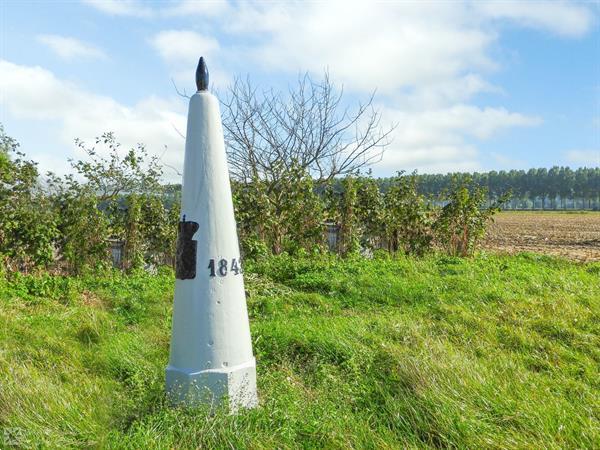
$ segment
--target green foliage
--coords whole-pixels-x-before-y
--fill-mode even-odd
[[[340,180],[329,183],[323,195],[327,213],[328,220],[332,220],[339,225],[337,252],[343,256],[351,255],[359,253],[361,249],[373,250],[379,246],[385,233],[385,217],[386,213],[384,197],[380,191],[376,180],[369,176],[349,175]]]
[[[106,133],[96,139],[96,144],[105,147],[101,152],[94,147],[88,148],[84,142],[77,140],[77,146],[87,154],[87,160],[70,161],[75,173],[60,177],[49,173],[49,183],[55,208],[60,212],[58,251],[64,263],[64,268],[71,273],[79,273],[90,268],[106,267],[110,262],[109,239],[124,242],[123,269],[133,270],[147,264],[172,263],[179,211],[178,202],[172,203],[171,210],[167,209],[163,200],[163,187],[159,184],[162,171],[156,158],[148,156],[143,146],[128,150],[124,155],[113,133]]]
[[[180,220],[180,200],[178,195],[170,207],[167,206],[162,195],[145,195],[141,197],[143,201],[141,210],[142,216],[144,242],[146,243],[145,258],[146,262],[157,266],[167,264],[174,267],[175,261],[175,250],[177,234],[177,227]]]
[[[177,224],[179,220],[179,202],[177,196],[170,198],[170,207],[166,206],[165,190],[160,184],[162,170],[156,158],[148,156],[143,146],[123,152],[113,133],[106,133],[96,139],[97,149],[77,140],[77,144],[88,158],[71,162],[73,173],[61,177],[48,172],[45,191],[38,186],[38,171],[35,163],[24,159],[15,140],[5,135],[0,127],[0,255],[8,269],[26,271],[32,268],[53,266],[57,269],[76,274],[108,267],[110,263],[109,240],[124,242],[123,267],[129,271],[149,264],[173,264]]]
[[[342,179],[340,183],[341,191],[336,191],[333,183],[329,183],[325,192],[325,201],[328,221],[338,224],[337,247],[337,252],[343,256],[358,253],[360,249],[360,241],[363,231],[357,209],[359,202],[358,198],[359,178],[349,175]]]
[[[480,239],[484,236],[486,228],[495,213],[499,212],[501,205],[509,199],[510,194],[501,196],[498,201],[487,207],[485,205],[487,201],[487,189],[476,185],[472,186],[472,180],[463,178],[444,196],[447,203],[443,208],[435,224],[435,230],[439,245],[451,256],[469,256],[473,254]]]
[[[246,184],[234,182],[232,186],[235,210],[239,228],[242,247],[246,256],[258,256],[266,249],[274,254],[279,254],[283,252],[294,253],[303,251],[312,252],[322,244],[324,231],[322,224],[323,220],[323,203],[315,191],[314,181],[305,170],[298,165],[288,168],[281,166],[276,183],[258,179]]]
[[[55,242],[59,259],[60,266],[69,273],[80,273],[86,270],[103,268],[109,265],[108,243],[107,239],[110,234],[109,221],[105,214],[98,209],[98,199],[91,186],[77,182],[72,174],[61,178],[49,173],[48,181],[50,189],[49,198],[58,217],[57,226],[59,232]]]
[[[100,202],[115,200],[120,194],[137,193],[153,193],[161,190],[160,179],[162,175],[162,169],[156,156],[149,157],[143,144],[138,144],[137,148],[130,149],[124,154],[120,149],[121,145],[117,141],[113,133],[108,132],[95,139],[95,144],[104,146],[105,150],[98,152],[95,147],[89,147],[83,141],[76,139],[75,143],[84,154],[88,155],[86,160],[71,161],[72,169],[86,180],[86,184],[98,197]]]
[[[285,255],[247,262],[245,274],[254,350],[257,360],[260,408],[233,416],[223,410],[169,408],[164,397],[164,372],[168,355],[173,287],[172,270],[152,276],[136,270],[127,276],[112,271],[100,276],[62,277],[19,275],[0,283],[0,415],[2,447],[51,448],[481,448],[594,448],[600,439],[600,351],[600,287],[597,264],[584,265],[536,255],[504,256],[483,255],[470,259],[431,255],[419,258],[383,255],[371,259],[334,257],[296,258]]]
[[[49,201],[43,194],[37,183],[38,171],[35,162],[24,159],[24,154],[18,151],[19,144],[13,139],[6,135],[0,124],[0,259],[6,259],[5,263],[9,269],[26,271],[37,266],[46,266],[53,261],[53,248],[52,243],[56,236],[57,232],[55,215],[49,206]]]
[[[357,203],[355,208],[358,221],[362,228],[360,239],[360,243],[362,247],[369,250],[373,250],[377,248],[381,241],[381,237],[384,233],[385,227],[384,223],[385,211],[384,197],[380,191],[376,180],[372,178],[370,173],[366,176],[360,177],[356,179],[357,187]]]
[[[419,194],[417,187],[417,179],[415,175],[407,177],[400,173],[391,182],[390,186],[384,197],[385,210],[384,217],[385,236],[389,251],[394,253],[400,250],[407,254],[422,255],[431,249],[433,239],[432,226],[434,213],[430,204],[423,195]]]
[[[144,252],[143,230],[141,229],[142,219],[141,200],[138,195],[134,193],[130,193],[125,199],[125,212],[126,210],[123,236],[125,244],[123,258],[125,262],[124,267],[127,269],[138,269],[143,267],[144,260],[143,256]]]
[[[272,220],[269,213],[269,203],[267,198],[265,185],[260,180],[256,180],[250,183],[243,183],[232,181],[232,194],[239,239],[243,254],[247,257],[257,257],[266,255],[270,251],[267,244],[267,236],[270,226],[267,222]]]

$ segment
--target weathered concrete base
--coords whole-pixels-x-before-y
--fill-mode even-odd
[[[219,369],[210,369],[197,372],[191,372],[170,366],[166,367],[166,386],[168,399],[175,405],[183,404],[187,406],[198,406],[202,404],[208,404],[213,408],[217,406],[226,398],[230,411],[234,412],[241,408],[255,408],[258,404],[258,399],[256,393],[256,374],[255,359],[248,362],[237,366]]]

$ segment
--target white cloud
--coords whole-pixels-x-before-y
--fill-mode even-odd
[[[137,0],[83,0],[83,2],[100,11],[107,14],[118,16],[152,17],[156,12],[150,7]]]
[[[256,65],[271,73],[294,73],[306,69],[319,77],[327,67],[333,79],[344,84],[345,88],[360,94],[377,89],[379,96],[395,108],[383,108],[383,122],[400,122],[392,144],[378,167],[398,169],[398,164],[412,161],[420,167],[470,168],[478,166],[476,149],[466,142],[469,138],[486,139],[498,130],[518,126],[530,126],[542,122],[539,118],[528,117],[499,108],[478,108],[465,103],[480,92],[501,93],[502,89],[485,80],[485,74],[497,69],[497,64],[489,55],[490,46],[498,37],[493,28],[482,26],[482,14],[475,14],[468,3],[446,2],[406,2],[373,4],[364,2],[264,3],[243,2],[223,7],[213,20],[229,34],[235,44],[222,46],[211,36],[190,30],[167,30],[157,34],[152,40],[154,47],[169,66],[174,79],[184,82],[189,79],[199,53],[208,56],[208,62],[217,61],[221,64],[235,60]],[[221,65],[215,72],[211,66],[211,79],[222,78],[221,87],[226,79]]]
[[[479,108],[474,106],[458,104],[446,108],[417,112],[386,108],[381,108],[383,115],[397,123],[393,142],[387,150],[377,168],[386,170],[411,169],[415,168],[428,172],[474,170],[480,168],[479,155],[471,143],[472,140],[485,140],[507,128],[536,126],[542,122],[541,118],[527,116],[522,114],[509,112],[503,108]]]
[[[204,56],[209,67],[211,85],[224,86],[229,82],[229,77],[221,65],[222,59],[215,57],[221,48],[219,42],[213,37],[205,35],[189,30],[166,30],[158,33],[151,39],[151,43],[161,57],[168,65],[172,76],[176,82],[185,86],[191,84],[199,57]]]
[[[328,30],[313,26],[318,24],[319,17],[330,19],[327,26],[331,28],[331,22],[336,22],[331,34],[335,34],[335,29],[353,24],[347,18],[353,16],[366,18],[353,30],[360,33],[367,29],[376,35],[380,24],[369,20],[373,16],[372,12],[385,10],[383,25],[405,16],[413,21],[417,19],[429,20],[444,15],[452,21],[460,20],[462,25],[472,24],[487,25],[496,20],[504,20],[567,37],[580,37],[590,30],[594,22],[593,10],[582,2],[562,0],[548,0],[526,1],[520,0],[433,2],[374,2],[354,0],[322,2],[275,2],[241,1],[233,3],[226,0],[183,0],[168,2],[156,2],[153,7],[139,0],[81,0],[85,3],[102,12],[113,15],[145,17],[176,16],[221,17],[230,31],[245,32],[269,31],[276,32],[294,25],[312,29],[320,34]],[[317,22],[310,21],[306,24],[306,18],[316,18]],[[354,36],[348,35],[348,39],[352,40]],[[323,15],[314,12],[323,11]],[[430,31],[436,31],[434,26]]]
[[[208,0],[203,1],[197,0],[183,0],[170,7],[165,9],[166,14],[170,15],[195,16],[212,17],[221,15],[230,11],[230,4],[225,0]]]
[[[382,109],[385,116],[391,118],[398,126],[396,135],[397,141],[401,142],[406,145],[431,145],[441,141],[448,142],[456,142],[463,137],[473,137],[477,139],[486,139],[504,128],[519,126],[534,126],[541,123],[541,118],[531,117],[516,113],[511,113],[502,108],[482,108],[466,105],[456,105],[443,109],[423,111],[419,113],[388,109]]]
[[[232,9],[227,0],[190,0],[151,2],[145,2],[138,0],[81,0],[85,3],[101,12],[111,15],[120,16],[129,16],[146,18],[150,17],[169,16],[182,16],[213,17],[225,14]]]
[[[540,117],[525,115],[499,107],[472,106],[474,97],[482,93],[503,93],[503,88],[488,82],[490,74],[503,68],[495,57],[505,23],[544,31],[562,38],[577,38],[590,31],[595,21],[593,8],[583,3],[561,1],[431,2],[371,2],[357,1],[299,2],[228,2],[224,0],[203,2],[187,0],[151,4],[132,0],[120,1],[85,0],[89,4],[108,14],[159,18],[188,17],[198,21],[201,29],[166,29],[151,37],[150,43],[166,64],[171,75],[180,87],[192,87],[195,66],[200,55],[207,57],[212,83],[223,88],[229,81],[229,76],[248,65],[269,75],[294,74],[306,70],[319,77],[328,68],[333,80],[343,83],[346,89],[361,96],[376,89],[382,102],[383,122],[399,122],[393,142],[379,166],[381,170],[412,169],[435,171],[480,169],[477,141],[488,139],[496,133],[516,127],[536,126],[543,121]],[[137,128],[143,128],[140,120],[157,120],[141,105],[125,108],[138,119]],[[72,90],[62,81],[56,90],[65,90],[63,103],[77,103]],[[26,105],[27,94],[21,92]]]
[[[579,150],[573,149],[575,150],[570,150],[565,153],[566,158],[569,163],[574,164],[581,165],[585,165],[593,167],[600,167],[600,149],[592,150],[594,149],[587,149]]]
[[[561,2],[387,2],[376,3],[359,1],[329,2],[275,3],[242,2],[223,17],[222,27],[230,33],[264,39],[246,50],[266,69],[293,72],[305,69],[318,74],[326,67],[349,88],[362,91],[370,91],[376,88],[383,94],[394,94],[403,89],[453,82],[469,74],[484,73],[497,69],[498,65],[490,55],[490,46],[497,41],[499,29],[493,25],[500,18],[520,25],[540,28],[564,37],[580,36],[591,29],[593,14],[590,8],[580,4]]]
[[[235,7],[229,11],[224,24],[226,31],[234,33],[250,34],[266,32],[277,32],[288,28],[293,29],[294,25],[294,17],[301,18],[297,14],[308,8],[309,14],[313,6],[307,3],[303,4],[281,3],[240,2]]]
[[[63,36],[48,34],[37,35],[37,40],[49,48],[61,58],[65,60],[72,60],[78,58],[91,58],[106,59],[107,56],[101,49],[77,39]]]
[[[237,26],[246,31],[256,22],[266,29],[268,37],[262,46],[249,50],[267,70],[297,71],[300,67],[319,74],[326,67],[351,90],[370,91],[376,88],[383,94],[394,94],[404,87],[429,85],[452,80],[474,70],[492,70],[496,65],[486,54],[485,49],[495,38],[495,34],[485,32],[466,22],[464,13],[456,13],[465,7],[455,3],[389,3],[374,5],[368,3],[344,4],[333,2],[317,2],[273,10],[255,7],[251,24],[243,26],[247,18],[236,21],[234,16],[231,27],[235,31]]]
[[[398,143],[394,142],[392,146],[386,150],[383,161],[375,166],[380,171],[387,175],[391,175],[399,170],[406,170],[411,171],[415,169],[422,173],[441,173],[461,171],[475,171],[481,169],[481,164],[477,161],[478,155],[478,150],[468,144],[448,145],[439,145],[407,146],[405,147]],[[431,155],[435,155],[434,159]]]
[[[218,41],[212,37],[203,35],[194,31],[184,30],[167,30],[159,33],[152,39],[152,43],[162,58],[167,61],[173,63],[183,63],[197,60],[200,54],[204,54],[210,56],[220,49]]]
[[[428,120],[428,128],[447,130],[459,130],[465,135],[469,135],[479,139],[487,139],[500,130],[517,126],[535,126],[542,123],[542,119],[538,117],[525,116],[519,113],[512,113],[503,108],[493,108],[489,107],[483,108],[467,105],[456,105],[444,110],[429,112],[423,114]]]
[[[77,137],[91,143],[95,137],[106,131],[113,131],[125,149],[140,143],[146,144],[149,153],[161,156],[164,163],[180,169],[182,165],[184,141],[175,129],[185,132],[185,103],[175,99],[169,100],[153,97],[147,98],[132,106],[124,105],[109,97],[94,94],[66,81],[57,78],[53,73],[40,67],[22,66],[0,59],[0,102],[2,109],[19,119],[48,120],[57,121],[60,125],[60,137],[63,143],[71,146],[74,152],[73,141]],[[36,86],[36,90],[31,90],[30,86]]]
[[[548,31],[563,37],[577,37],[589,31],[593,20],[593,13],[584,5],[562,2],[481,3],[469,2],[393,2],[383,3],[330,1],[303,3],[274,3],[242,2],[231,6],[221,18],[220,26],[234,39],[235,45],[223,48],[219,55],[232,52],[243,56],[244,61],[253,62],[267,72],[290,73],[307,70],[318,76],[327,68],[333,79],[342,83],[348,90],[360,93],[370,92],[376,89],[380,98],[393,107],[383,109],[383,122],[399,122],[393,142],[378,167],[382,169],[417,167],[432,170],[450,170],[479,167],[479,155],[472,141],[487,139],[499,131],[517,127],[539,125],[543,119],[509,111],[504,108],[477,107],[467,104],[473,97],[483,92],[503,93],[502,88],[486,81],[487,74],[500,68],[491,51],[497,43],[501,29],[494,25],[501,20]]]
[[[494,19],[507,19],[522,25],[546,31],[567,37],[580,37],[590,30],[594,21],[593,14],[585,5],[566,1],[531,1],[506,0],[502,1],[475,2],[474,6],[484,17]]]
[[[413,85],[408,94],[395,94],[393,98],[396,104],[401,105],[406,110],[415,110],[420,111],[434,109],[467,101],[476,95],[484,92],[498,94],[504,94],[503,89],[490,83],[483,79],[481,75],[473,73],[466,74],[432,83],[426,83],[422,85]]]

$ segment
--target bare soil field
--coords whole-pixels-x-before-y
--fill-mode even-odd
[[[490,226],[484,242],[484,248],[511,253],[526,251],[560,256],[579,261],[600,261],[600,212],[522,212],[518,212],[502,212],[495,216],[495,222]]]

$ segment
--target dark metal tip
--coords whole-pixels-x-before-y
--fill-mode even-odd
[[[196,72],[196,83],[198,91],[208,90],[209,79],[209,75],[207,67],[203,57],[200,57]]]

